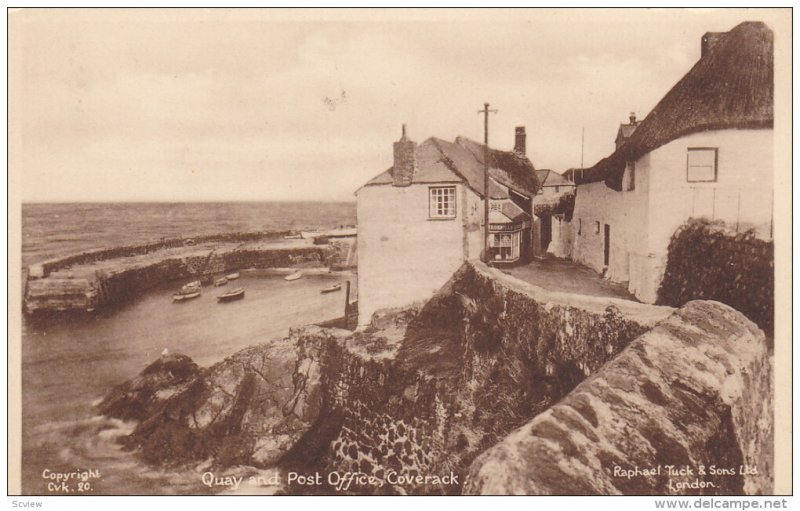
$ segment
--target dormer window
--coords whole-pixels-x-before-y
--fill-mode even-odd
[[[688,148],[687,153],[687,182],[713,182],[717,181],[717,174],[718,152],[718,148]]]

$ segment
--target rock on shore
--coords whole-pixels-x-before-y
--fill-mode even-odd
[[[100,406],[101,413],[114,417],[142,420],[125,442],[128,447],[138,449],[147,462],[162,465],[177,465],[212,458],[216,467],[243,464],[255,466],[269,466],[279,460],[309,428],[318,416],[322,402],[319,363],[322,351],[334,335],[319,328],[309,327],[298,333],[243,350],[213,366],[200,371],[185,355],[163,357],[147,368],[139,377],[114,389]]]

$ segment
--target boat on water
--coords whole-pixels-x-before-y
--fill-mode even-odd
[[[240,288],[233,289],[217,297],[217,300],[222,303],[223,302],[227,302],[236,300],[244,298],[245,293],[245,289],[240,287]]]
[[[214,281],[214,286],[217,287],[223,286],[227,284],[228,283],[228,279],[226,277],[222,277],[217,279]]]
[[[198,280],[187,283],[183,287],[182,285],[181,292],[190,292],[199,291],[201,287],[201,282]]]
[[[342,285],[340,284],[342,283],[337,283],[330,286],[326,287],[321,290],[321,293],[329,293],[341,290]]]
[[[300,279],[303,275],[302,272],[298,271],[296,272],[286,276],[284,279],[287,281],[292,281]]]
[[[240,276],[239,272],[235,272],[225,276],[226,279],[229,280],[235,280],[239,278]]]
[[[182,302],[197,298],[201,295],[201,290],[196,290],[194,291],[189,291],[185,292],[183,291],[173,294],[172,299],[173,297],[173,302]]]

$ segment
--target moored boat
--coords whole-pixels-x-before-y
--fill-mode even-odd
[[[214,281],[214,286],[217,287],[223,286],[227,284],[228,283],[228,279],[226,277],[222,277],[217,279]]]
[[[292,281],[300,279],[303,275],[302,272],[298,271],[296,272],[286,276],[284,279],[287,281]]]
[[[238,272],[234,272],[225,276],[226,279],[229,280],[235,280],[239,278],[240,276],[240,274]]]
[[[201,282],[198,280],[194,281],[193,281],[186,284],[181,288],[181,292],[186,292],[186,293],[190,292],[199,291],[201,287]]]
[[[244,288],[237,288],[229,291],[223,294],[218,296],[217,299],[220,302],[226,302],[240,299],[244,298],[245,290]]]
[[[181,292],[176,293],[172,295],[173,302],[181,302],[190,300],[199,297],[202,293],[198,290],[195,291]]]
[[[321,293],[328,293],[337,291],[341,290],[341,283],[337,283],[330,286],[326,287],[321,290]]]

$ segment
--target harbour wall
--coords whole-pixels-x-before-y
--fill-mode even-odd
[[[170,239],[151,243],[89,251],[33,265],[28,273],[24,291],[23,309],[28,315],[58,311],[91,311],[111,304],[128,300],[147,290],[166,282],[183,279],[209,279],[214,276],[245,269],[324,267],[342,258],[336,246],[324,244],[316,245],[309,240],[284,240],[284,233],[246,233],[242,234],[225,234],[188,239]]]

